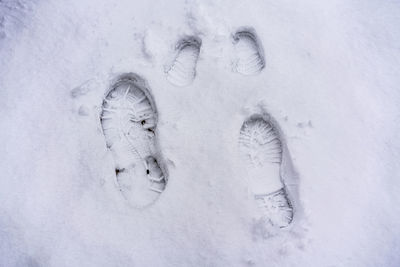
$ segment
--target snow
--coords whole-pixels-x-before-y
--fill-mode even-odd
[[[360,0],[304,1],[182,1],[73,1],[63,5],[59,2],[17,0],[0,2],[0,137],[3,142],[0,157],[0,266],[400,266],[400,142],[398,136],[400,129],[400,67],[400,4],[395,1]],[[151,207],[136,210],[127,204],[116,184],[114,158],[106,146],[99,119],[103,98],[117,75],[133,72],[147,81],[158,110],[158,140],[168,171],[169,180],[166,189]],[[268,113],[279,127],[284,143],[283,176],[292,178],[289,182],[290,195],[296,203],[295,216],[290,226],[282,229],[267,229],[257,219],[257,212],[248,189],[238,147],[239,130],[246,118],[256,113]],[[253,28],[264,50],[265,66],[259,74],[247,76],[235,72],[232,63],[236,56],[232,34],[243,27]],[[194,81],[190,85],[179,87],[169,83],[165,74],[176,56],[175,45],[185,36],[194,36],[202,40]]]

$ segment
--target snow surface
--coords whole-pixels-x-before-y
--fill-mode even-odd
[[[400,266],[400,261],[400,89],[400,2],[387,0],[275,1],[182,0],[166,1],[47,1],[0,1],[0,137],[2,141],[0,160],[0,266]],[[147,80],[159,112],[159,142],[168,167],[169,179],[166,189],[153,206],[140,210],[128,206],[118,190],[115,180],[114,159],[106,146],[99,119],[102,101],[114,77],[129,72],[137,73]],[[255,210],[239,163],[238,140],[240,128],[246,117],[266,110],[279,125],[295,171],[298,209],[290,227],[270,232],[257,223]],[[265,68],[257,75],[245,76],[232,71],[232,61],[235,57],[231,33],[242,27],[252,27],[256,32],[265,54]],[[165,72],[174,60],[176,43],[183,37],[195,35],[202,41],[194,82],[185,87],[176,87],[167,81]]]

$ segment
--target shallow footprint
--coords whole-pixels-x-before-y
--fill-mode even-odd
[[[200,51],[201,44],[201,40],[196,37],[188,37],[181,40],[176,47],[177,53],[173,62],[167,72],[167,80],[173,84],[177,86],[186,86],[190,84],[194,79],[196,75],[196,66],[198,58]]]
[[[262,46],[256,35],[255,31],[248,29],[241,29],[236,32],[233,36],[235,46],[236,58],[234,64],[235,70],[239,73],[246,75],[253,75],[259,73],[265,66],[265,61]]]
[[[135,207],[144,207],[154,202],[165,188],[167,181],[166,173],[159,164],[160,160],[160,152],[157,143],[156,135],[157,115],[156,107],[144,80],[140,76],[131,73],[123,75],[117,79],[104,99],[101,117],[101,122],[106,141],[107,146],[111,151],[114,156],[117,180],[121,191],[124,197]]]
[[[256,202],[263,215],[263,219],[271,225],[283,228],[287,226],[292,222],[293,216],[293,209],[288,197],[283,183],[281,179],[280,172],[282,157],[282,144],[279,136],[276,130],[270,122],[266,120],[260,115],[254,115],[243,123],[240,131],[239,144],[242,155],[245,160],[245,164],[248,175],[249,188],[253,195]]]

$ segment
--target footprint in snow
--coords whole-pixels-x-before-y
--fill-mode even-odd
[[[114,156],[117,180],[122,194],[128,201],[132,205],[136,207],[143,207],[147,206],[155,201],[165,188],[167,181],[166,172],[163,167],[163,160],[157,142],[157,111],[152,97],[144,79],[136,74],[130,73],[118,77],[111,87],[103,102],[101,117],[101,123],[107,146]]]
[[[165,190],[168,181],[167,172],[157,141],[157,110],[149,89],[144,79],[137,74],[129,73],[118,77],[105,96],[102,107],[101,123],[107,146],[114,156],[116,177],[122,194],[133,207],[145,207],[156,201],[161,193]],[[293,222],[294,211],[285,182],[281,176],[282,160],[282,139],[275,123],[271,120],[269,115],[255,114],[245,120],[240,130],[239,139],[240,152],[243,158],[243,166],[247,171],[246,179],[255,204],[259,206],[260,216],[267,224],[281,228],[287,227]],[[265,66],[265,60],[262,45],[254,29],[243,28],[238,30],[232,35],[235,54],[233,61],[235,71],[244,75],[254,75],[260,73]],[[196,68],[201,46],[201,38],[190,36],[179,41],[176,47],[176,54],[172,63],[166,73],[166,79],[173,85],[182,87],[190,85],[196,77]]]

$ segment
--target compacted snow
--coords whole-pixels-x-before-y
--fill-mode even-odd
[[[192,1],[188,0],[160,1],[43,1],[8,0],[0,2],[0,135],[2,141],[0,163],[0,266],[400,266],[400,260],[400,64],[400,3],[396,1],[368,0],[294,1]]]

